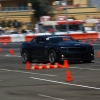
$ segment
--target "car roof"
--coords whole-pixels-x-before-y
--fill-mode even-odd
[[[41,37],[45,38],[50,37],[58,37],[56,36],[60,37],[59,36],[63,37],[63,35],[43,35],[39,36],[35,36],[37,37]],[[68,37],[70,37],[69,35]]]

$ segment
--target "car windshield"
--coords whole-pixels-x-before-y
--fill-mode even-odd
[[[64,41],[68,42],[69,40],[71,42],[72,41],[76,42],[75,41],[73,38],[69,37],[49,37],[45,40],[49,40],[49,42],[56,43]]]

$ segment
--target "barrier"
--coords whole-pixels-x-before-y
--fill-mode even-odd
[[[11,39],[11,37],[9,36],[1,36],[0,38],[0,42],[12,42]]]
[[[82,34],[69,34],[67,35],[66,33],[66,36],[70,36],[75,39],[97,39],[99,37],[98,33],[86,33]]]
[[[14,42],[24,42],[25,40],[25,36],[21,34],[16,34],[18,35],[12,35],[11,37],[11,41]]]
[[[25,36],[25,41],[28,42],[34,38],[36,36],[33,35],[31,36]]]
[[[17,34],[15,35],[8,35],[10,36],[6,35],[8,36],[3,35],[5,36],[0,36],[0,42],[28,42],[34,38],[35,37],[40,35],[36,34],[38,35],[34,34],[36,35],[32,34],[34,35],[25,35],[21,34]],[[72,38],[81,40],[84,39],[98,39],[100,37],[99,33],[79,33],[75,34],[61,34],[62,36],[71,36]],[[60,34],[59,34],[59,35],[60,35]]]

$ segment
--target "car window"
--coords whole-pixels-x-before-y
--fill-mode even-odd
[[[35,38],[31,41],[34,43],[38,42],[37,41],[36,42],[37,38]]]
[[[37,43],[44,43],[45,42],[44,38],[40,37],[37,38]]]
[[[73,38],[69,37],[53,37],[49,38],[50,39],[46,38],[49,40],[49,43],[53,42],[51,43],[57,43],[63,41],[67,41],[65,42],[70,41],[75,41]]]

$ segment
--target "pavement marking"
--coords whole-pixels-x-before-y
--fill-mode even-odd
[[[40,75],[45,76],[56,77],[57,75],[44,74],[36,73],[28,72],[16,70],[4,69],[0,69],[1,71],[14,72],[18,73],[31,74]]]
[[[13,55],[8,54],[4,56],[11,57],[20,57],[22,56],[14,55]]]
[[[100,63],[100,61],[93,61],[96,63]]]
[[[75,84],[68,83],[56,81],[44,79],[33,77],[29,77],[32,79],[43,81],[55,83],[66,85],[74,86],[79,87],[91,89],[100,90],[100,88],[87,86],[83,85]]]
[[[13,50],[20,50],[20,48],[13,48]],[[7,50],[8,52],[9,48],[3,48],[3,50]]]
[[[98,69],[86,68],[74,67],[69,67],[72,68],[79,69],[83,69],[84,71],[84,69],[88,70],[99,71],[100,71],[100,69]]]
[[[100,45],[100,44],[90,44],[93,45],[98,45],[96,46]]]
[[[64,100],[66,99],[56,98],[51,96],[40,94],[37,95],[39,96],[52,99],[57,100]]]

